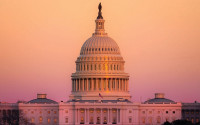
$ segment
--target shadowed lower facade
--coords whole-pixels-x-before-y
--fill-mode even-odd
[[[193,111],[193,109],[195,113],[199,112],[200,107],[199,103],[192,104],[194,103],[187,104],[175,102],[165,98],[163,93],[156,93],[155,98],[142,102],[132,102],[129,92],[129,75],[123,71],[125,62],[120,53],[120,49],[116,42],[111,38],[108,35],[105,31],[104,26],[105,21],[101,13],[102,7],[100,3],[97,19],[95,20],[96,26],[95,31],[90,38],[86,40],[81,49],[80,54],[76,61],[76,72],[72,74],[72,90],[70,95],[70,99],[66,102],[57,102],[47,98],[45,94],[38,94],[36,99],[31,100],[27,102],[21,102],[14,104],[0,103],[0,124],[6,124],[12,114],[12,110],[18,111],[20,117],[18,117],[15,124],[52,125],[72,125],[87,124],[85,125],[94,124],[105,124],[112,125],[110,124],[129,125],[160,125],[167,121],[171,122],[175,120],[184,118],[185,119],[191,120],[195,123],[199,121],[199,115],[193,116],[189,114],[185,114],[182,112]]]

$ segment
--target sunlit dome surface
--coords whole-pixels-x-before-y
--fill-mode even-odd
[[[81,55],[88,54],[120,54],[120,50],[116,42],[111,38],[107,36],[97,36],[93,35],[93,36],[86,40],[81,49],[80,55],[81,53]]]

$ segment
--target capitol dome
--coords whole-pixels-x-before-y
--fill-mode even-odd
[[[128,83],[129,79],[129,75],[124,72],[124,64],[125,62],[122,56],[121,56],[119,47],[116,42],[105,33],[104,25],[105,21],[103,18],[101,11],[101,5],[100,5],[97,19],[95,20],[96,26],[95,31],[90,38],[86,40],[81,48],[79,57],[77,57],[76,64],[76,72],[72,74],[72,93],[70,97],[73,101],[74,99],[83,100],[98,100],[102,97],[103,100],[116,100],[119,98],[129,100],[130,98]]]

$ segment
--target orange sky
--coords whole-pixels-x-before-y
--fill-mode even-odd
[[[40,92],[47,93],[49,98],[59,101],[61,100],[66,101],[71,90],[71,73],[75,72],[75,60],[79,55],[80,49],[85,40],[90,37],[94,31],[95,25],[95,21],[98,11],[97,7],[100,1],[102,2],[102,11],[105,21],[105,29],[109,36],[116,40],[119,46],[125,61],[125,69],[130,75],[130,89],[133,101],[144,101],[148,98],[153,98],[155,92],[164,92],[167,98],[178,101],[192,102],[196,100],[200,101],[200,95],[199,91],[200,85],[200,0],[167,0],[163,1],[159,0],[70,0],[61,0],[57,1],[53,0],[34,0],[30,1],[26,0],[1,0],[0,3],[0,101],[15,102],[22,99],[27,101],[36,97],[36,94]]]

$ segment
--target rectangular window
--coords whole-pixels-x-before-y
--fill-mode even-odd
[[[42,123],[43,119],[40,115],[39,119],[39,123]]]
[[[65,118],[65,123],[68,123],[68,118]]]
[[[50,117],[49,119],[48,117],[47,122],[50,123],[51,121]]]
[[[35,119],[33,117],[31,120],[31,123],[34,123],[35,121]]]
[[[196,123],[200,122],[199,121],[199,118],[196,118]]]
[[[145,124],[145,118],[142,118],[142,123]]]
[[[57,119],[55,117],[54,122],[55,123],[57,123]]]
[[[132,123],[132,118],[129,118],[129,123]]]

